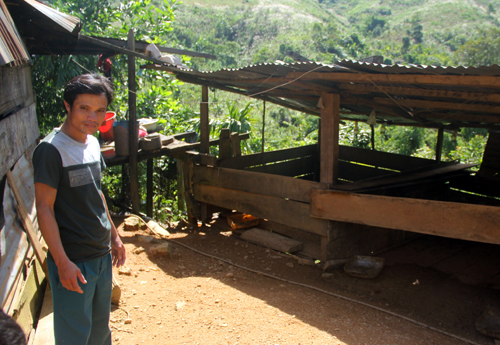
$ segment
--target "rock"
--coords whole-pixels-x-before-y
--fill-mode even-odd
[[[294,266],[292,262],[287,262],[286,265],[291,268],[294,268]]]
[[[321,277],[324,279],[329,279],[333,277],[335,275],[332,273],[322,273]]]
[[[134,217],[127,217],[124,221],[124,230],[127,231],[136,231],[140,229],[141,222],[138,218]]]
[[[483,314],[476,320],[476,330],[481,333],[488,336],[493,338],[500,339],[500,310],[491,306],[487,306]]]
[[[230,278],[234,276],[234,274],[232,273],[227,273],[226,276],[228,278]]]
[[[132,273],[131,269],[125,266],[123,266],[118,269],[119,274],[121,274],[125,275],[130,276]]]
[[[165,238],[169,236],[171,234],[157,223],[151,220],[147,222],[147,226],[153,231],[153,233],[160,237]]]
[[[126,319],[124,322],[124,324],[131,324],[132,322],[132,320],[130,319]]]
[[[315,264],[315,260],[310,258],[298,258],[298,264],[301,265],[307,265],[314,266]]]
[[[157,245],[150,248],[150,253],[153,255],[161,257],[169,257],[171,258],[175,250],[174,246],[172,244],[168,243],[164,243]]]
[[[177,303],[176,301],[175,310],[177,311],[181,310],[186,304],[186,302],[182,301],[178,301]]]
[[[145,248],[141,247],[139,247],[135,249],[134,248],[133,253],[137,255],[141,253],[145,252]]]

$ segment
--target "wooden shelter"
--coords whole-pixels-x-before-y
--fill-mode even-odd
[[[200,154],[192,155],[185,163],[187,200],[192,200],[190,207],[193,216],[203,220],[210,218],[211,205],[248,213],[271,221],[271,229],[295,237],[311,233],[320,245],[309,251],[309,255],[325,260],[345,258],[354,254],[368,254],[401,242],[414,232],[496,244],[500,243],[500,232],[497,225],[500,221],[498,171],[498,135],[496,131],[500,126],[500,67],[389,66],[380,64],[350,61],[341,61],[332,66],[310,62],[290,64],[263,64],[239,69],[204,72],[177,69],[164,64],[150,64],[142,67],[170,72],[180,80],[202,86]],[[208,155],[208,87],[241,94],[320,117],[319,142],[315,145],[241,156],[237,140],[233,141],[233,154],[227,149],[231,143],[229,133],[221,133],[219,158]],[[346,120],[392,125],[417,126],[437,129],[437,160],[432,160],[338,145],[339,123]],[[458,130],[463,127],[486,128],[491,133],[479,173],[470,172],[470,165],[440,161],[443,130]]]

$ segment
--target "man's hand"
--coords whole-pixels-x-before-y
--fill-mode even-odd
[[[82,284],[86,284],[87,282],[84,277],[80,270],[74,263],[69,260],[65,261],[66,262],[58,264],[58,269],[59,279],[62,285],[68,290],[77,292],[82,294],[83,292],[78,283],[78,279]]]
[[[112,236],[111,243],[111,250],[113,258],[113,265],[117,267],[124,265],[126,258],[126,251],[124,246],[119,236]]]

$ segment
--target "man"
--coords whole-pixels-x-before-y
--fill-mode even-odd
[[[111,344],[111,333],[109,328],[110,304],[112,284],[112,264],[118,267],[124,264],[126,256],[124,246],[110,217],[100,185],[101,171],[105,166],[100,151],[99,143],[93,135],[102,123],[108,106],[113,100],[113,88],[108,79],[97,74],[86,74],[74,78],[66,85],[64,96],[64,105],[68,115],[60,129],[56,129],[38,145],[33,155],[36,203],[39,226],[49,250],[47,262],[54,306],[54,332],[56,344],[87,345],[98,345]]]

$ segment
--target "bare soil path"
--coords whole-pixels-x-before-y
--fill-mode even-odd
[[[383,345],[402,344],[494,344],[493,340],[477,332],[474,326],[475,321],[487,305],[499,305],[499,292],[494,289],[463,284],[436,271],[412,265],[388,265],[378,277],[370,280],[350,277],[340,270],[325,278],[319,266],[299,265],[294,258],[240,240],[230,230],[225,221],[219,220],[209,226],[194,228],[182,223],[175,229],[170,229],[174,252],[168,256],[153,254],[152,248],[165,240],[146,241],[151,239],[146,231],[124,231],[121,225],[119,231],[125,244],[128,256],[126,265],[131,271],[131,275],[115,274],[122,290],[121,304],[112,310],[111,323],[114,344],[126,345],[139,344],[165,345],[174,344],[357,344]],[[394,315],[398,314],[422,324],[412,322]],[[426,325],[441,330],[443,334],[421,325]],[[221,259],[207,257],[198,252],[209,254]],[[366,306],[372,305],[389,313]],[[262,274],[237,267],[249,268]],[[183,244],[196,250],[187,249]]]

